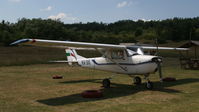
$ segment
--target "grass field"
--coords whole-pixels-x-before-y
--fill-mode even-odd
[[[150,78],[154,83],[154,90],[146,90],[143,84],[138,86],[132,85],[132,79],[127,76],[120,74],[113,79],[111,88],[107,89],[103,89],[101,86],[101,79],[111,76],[114,73],[93,70],[77,67],[70,67],[65,64],[32,64],[28,65],[18,64],[21,66],[0,66],[0,112],[138,112],[136,111],[148,112],[198,112],[199,108],[199,71],[193,70],[184,70],[180,69],[177,58],[166,58],[164,61],[163,72],[165,77],[168,76],[176,77],[177,81],[174,82],[160,83],[157,74],[152,74]],[[89,90],[91,89],[100,89],[104,92],[104,97],[97,99],[88,99],[82,98],[80,94],[85,90]],[[64,79],[52,79],[52,75],[63,75]],[[8,56],[6,57],[1,57],[5,63]],[[36,57],[33,52],[31,60]],[[47,56],[46,60],[52,58]],[[11,49],[7,55],[12,51]]]

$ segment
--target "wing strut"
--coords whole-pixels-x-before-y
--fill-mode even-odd
[[[128,71],[126,67],[121,66],[120,64],[108,57],[108,59],[117,65],[122,69],[127,72]]]

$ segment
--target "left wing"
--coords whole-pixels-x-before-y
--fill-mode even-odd
[[[122,45],[107,44],[91,43],[83,42],[79,42],[63,41],[51,40],[35,39],[22,39],[17,41],[16,41],[10,44],[11,45],[16,45],[21,44],[28,45],[43,46],[61,46],[76,47],[91,48],[99,48],[114,49],[118,49],[122,50],[126,49],[126,46]]]

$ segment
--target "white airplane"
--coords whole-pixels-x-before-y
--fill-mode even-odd
[[[56,61],[59,62],[68,62],[69,65],[77,64],[83,67],[89,68],[106,71],[123,74],[126,74],[133,78],[134,84],[139,85],[137,84],[141,84],[141,78],[138,76],[141,75],[145,77],[143,78],[147,80],[146,87],[147,89],[151,89],[153,88],[153,84],[148,78],[151,73],[156,73],[154,72],[159,71],[159,76],[161,81],[162,79],[162,75],[161,66],[162,58],[158,56],[149,55],[145,55],[142,49],[156,49],[177,50],[189,50],[185,48],[181,48],[159,47],[152,47],[130,46],[118,45],[108,44],[90,43],[82,42],[60,41],[53,40],[31,39],[22,39],[9,44],[12,45],[24,44],[26,45],[47,46],[62,46],[84,48],[93,48],[100,52],[102,55],[102,57],[86,58],[81,56],[77,54],[76,50],[70,48],[66,49],[67,61]],[[109,77],[102,80],[103,87],[108,88],[110,87],[110,79],[113,77]]]

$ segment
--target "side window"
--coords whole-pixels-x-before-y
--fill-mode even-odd
[[[124,51],[120,50],[116,51],[112,51],[111,54],[111,58],[114,59],[124,59]]]

